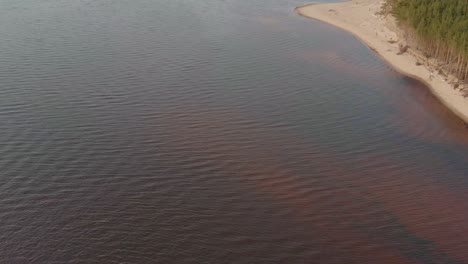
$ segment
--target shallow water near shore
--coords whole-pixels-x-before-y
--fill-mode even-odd
[[[397,74],[354,37],[334,27],[294,15],[293,8],[307,3],[300,1],[193,1],[140,0],[134,1],[22,1],[0,0],[0,147],[0,263],[408,263],[468,263],[468,133],[463,123],[440,105],[420,83]]]

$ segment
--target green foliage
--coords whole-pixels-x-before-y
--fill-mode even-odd
[[[443,61],[449,65],[448,70],[463,78],[468,78],[468,0],[387,0],[392,7],[393,13],[400,22],[414,29],[421,44],[427,52]]]
[[[468,55],[468,0],[393,0],[393,11],[395,15],[399,20],[408,24],[413,27],[420,36],[435,41],[441,41],[448,45],[454,47]]]

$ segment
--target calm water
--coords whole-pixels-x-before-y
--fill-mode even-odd
[[[294,0],[133,0],[40,0],[0,0],[0,263],[404,263],[468,263],[468,133],[464,125],[436,102],[420,84],[394,72],[355,38],[335,28],[296,16],[292,8],[307,2]]]

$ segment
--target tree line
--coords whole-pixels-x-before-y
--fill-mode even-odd
[[[428,58],[431,57],[435,58],[442,64],[441,67],[446,71],[456,76],[461,80],[468,80],[468,0],[388,0],[393,13],[401,25],[406,27],[407,31],[413,38],[417,39],[418,46],[420,46]]]

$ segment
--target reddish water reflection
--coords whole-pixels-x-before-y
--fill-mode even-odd
[[[181,146],[201,155],[208,154],[215,157],[226,174],[235,172],[238,181],[247,181],[255,185],[257,192],[268,194],[272,199],[280,202],[288,210],[292,210],[301,228],[319,245],[311,249],[310,257],[328,263],[376,263],[420,263],[429,258],[436,263],[446,263],[456,261],[468,261],[467,237],[462,234],[468,234],[468,207],[464,202],[466,195],[451,191],[441,183],[431,177],[440,172],[421,174],[419,169],[384,156],[376,157],[364,155],[341,161],[333,150],[325,149],[318,144],[312,145],[298,140],[286,130],[274,132],[240,115],[226,112],[208,111],[200,112],[200,108],[194,108],[189,116],[173,114],[178,117],[169,119],[174,132],[172,142],[191,142]],[[284,159],[298,157],[305,162],[295,165]],[[270,146],[272,142],[285,142],[284,147]],[[244,129],[239,129],[239,124],[243,125]]]
[[[363,67],[357,67],[349,61],[345,60],[343,54],[336,50],[330,50],[323,52],[309,52],[304,55],[304,59],[317,62],[329,68],[341,76],[346,76],[352,79],[364,80],[370,84],[369,87],[379,88],[378,92],[382,93],[394,107],[395,113],[390,117],[395,129],[401,130],[402,133],[433,143],[456,144],[468,145],[468,138],[467,127],[462,120],[453,115],[450,111],[437,100],[422,83],[396,74],[395,78],[402,78],[407,80],[409,85],[405,87],[404,96],[399,96],[395,93],[402,88],[386,89],[382,87],[381,80],[389,79],[388,73]]]
[[[430,142],[437,142],[447,144],[457,144],[468,145],[468,131],[466,126],[462,120],[456,117],[433,96],[424,85],[416,81],[410,81],[409,89],[407,92],[408,97],[402,97],[398,100],[394,100],[393,103],[398,111],[392,118],[395,125],[405,133]]]

